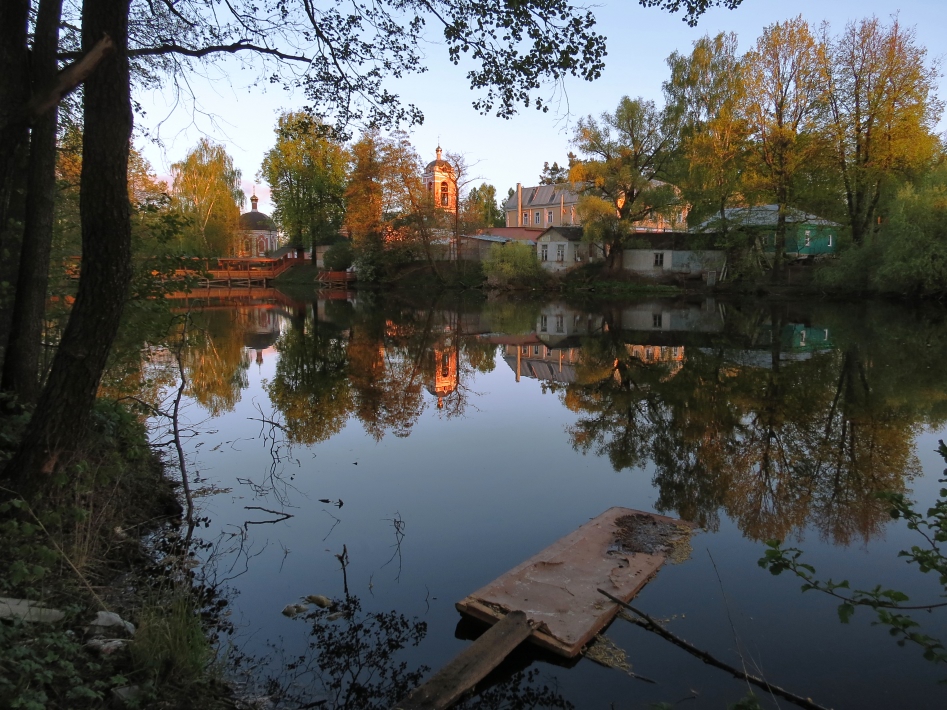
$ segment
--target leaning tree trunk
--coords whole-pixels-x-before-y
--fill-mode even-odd
[[[129,0],[85,0],[82,19],[83,49],[87,52],[106,33],[114,42],[115,52],[106,57],[84,85],[84,128],[80,199],[83,257],[77,297],[48,378],[17,454],[9,465],[8,473],[24,488],[38,489],[44,486],[47,476],[80,444],[111,346],[117,333],[131,279],[130,240],[131,229],[129,200],[127,190],[127,167],[132,124],[127,47]]]
[[[46,297],[55,205],[56,181],[56,146],[58,115],[58,104],[34,121],[30,139],[30,160],[28,173],[25,222],[10,334],[4,361],[0,389],[16,393],[19,402],[34,402],[39,392],[39,369],[42,329]],[[55,81],[58,67],[57,56],[62,0],[41,0],[38,11],[32,57],[32,85],[34,94],[41,92]]]

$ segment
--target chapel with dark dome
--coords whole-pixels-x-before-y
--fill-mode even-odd
[[[240,244],[241,248],[239,256],[250,257],[264,256],[278,249],[278,231],[277,226],[270,216],[258,210],[258,199],[254,192],[250,199],[251,210],[241,215],[240,220],[241,239]]]

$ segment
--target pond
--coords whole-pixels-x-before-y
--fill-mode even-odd
[[[802,580],[787,572],[775,577],[757,564],[772,538],[801,550],[820,578],[901,590],[916,604],[943,602],[944,587],[897,554],[924,540],[891,515],[881,492],[905,493],[923,512],[936,499],[945,462],[935,451],[947,425],[946,314],[879,303],[842,304],[670,299],[600,303],[332,293],[302,298],[267,290],[244,298],[179,304],[189,314],[186,348],[151,347],[143,374],[157,397],[174,394],[179,359],[188,380],[183,406],[187,462],[201,515],[206,573],[226,589],[234,644],[251,658],[256,694],[283,692],[285,707],[383,708],[469,645],[482,628],[461,618],[453,604],[614,505],[662,513],[696,523],[689,556],[664,565],[633,603],[702,650],[829,708],[947,707],[947,669],[924,660],[921,647],[909,641],[902,648],[866,607],[841,624],[838,600],[818,591],[801,592]],[[659,703],[688,708],[726,708],[746,695],[748,686],[620,617],[605,632],[638,677],[582,658],[571,663],[523,646],[496,671],[466,707],[647,708]],[[344,600],[344,615],[317,608],[290,618],[281,611],[311,594]],[[944,612],[914,612],[924,634],[947,638]],[[765,707],[790,706],[773,700],[758,690]]]

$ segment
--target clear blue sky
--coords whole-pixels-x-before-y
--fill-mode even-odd
[[[472,172],[495,186],[501,199],[516,182],[535,185],[544,162],[565,161],[576,117],[613,110],[622,95],[640,96],[662,102],[661,84],[667,77],[666,57],[674,50],[688,52],[694,39],[727,30],[738,33],[742,52],[751,47],[765,26],[800,14],[814,27],[827,20],[838,31],[849,21],[875,15],[886,22],[897,11],[902,26],[916,28],[917,40],[932,60],[947,56],[947,4],[942,0],[904,0],[897,4],[882,0],[795,0],[747,0],[736,10],[713,9],[692,29],[679,18],[654,9],[644,9],[632,0],[604,0],[595,10],[601,32],[609,38],[605,74],[592,84],[576,80],[568,82],[558,110],[543,114],[529,108],[510,120],[480,115],[470,106],[475,96],[467,87],[463,68],[449,64],[444,47],[433,40],[425,49],[430,72],[390,84],[390,88],[406,101],[417,104],[427,116],[423,125],[412,129],[413,142],[424,157],[433,159],[438,140],[445,150],[465,153],[470,163],[478,163]],[[140,126],[161,137],[164,147],[137,140],[158,174],[168,174],[170,163],[181,159],[203,134],[225,145],[243,174],[248,197],[265,152],[273,145],[273,127],[281,110],[298,108],[306,103],[300,92],[294,95],[264,84],[264,88],[250,86],[256,76],[235,66],[211,69],[207,77],[190,79],[199,103],[197,111],[185,103],[176,105],[168,92],[151,92],[137,96],[147,113],[136,118]],[[271,211],[264,183],[257,190],[263,211]],[[941,76],[937,95],[947,99],[947,84]],[[548,86],[545,96],[551,96],[554,88]],[[942,119],[938,131],[947,128]]]

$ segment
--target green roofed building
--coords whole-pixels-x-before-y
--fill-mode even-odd
[[[787,208],[786,219],[786,239],[785,252],[787,256],[805,259],[837,253],[840,224],[793,208]],[[775,251],[775,237],[778,215],[778,205],[773,204],[751,207],[725,209],[728,230],[738,229],[756,232],[760,237],[764,251],[771,253]],[[720,229],[722,220],[717,217],[700,224],[695,231],[716,231]]]

